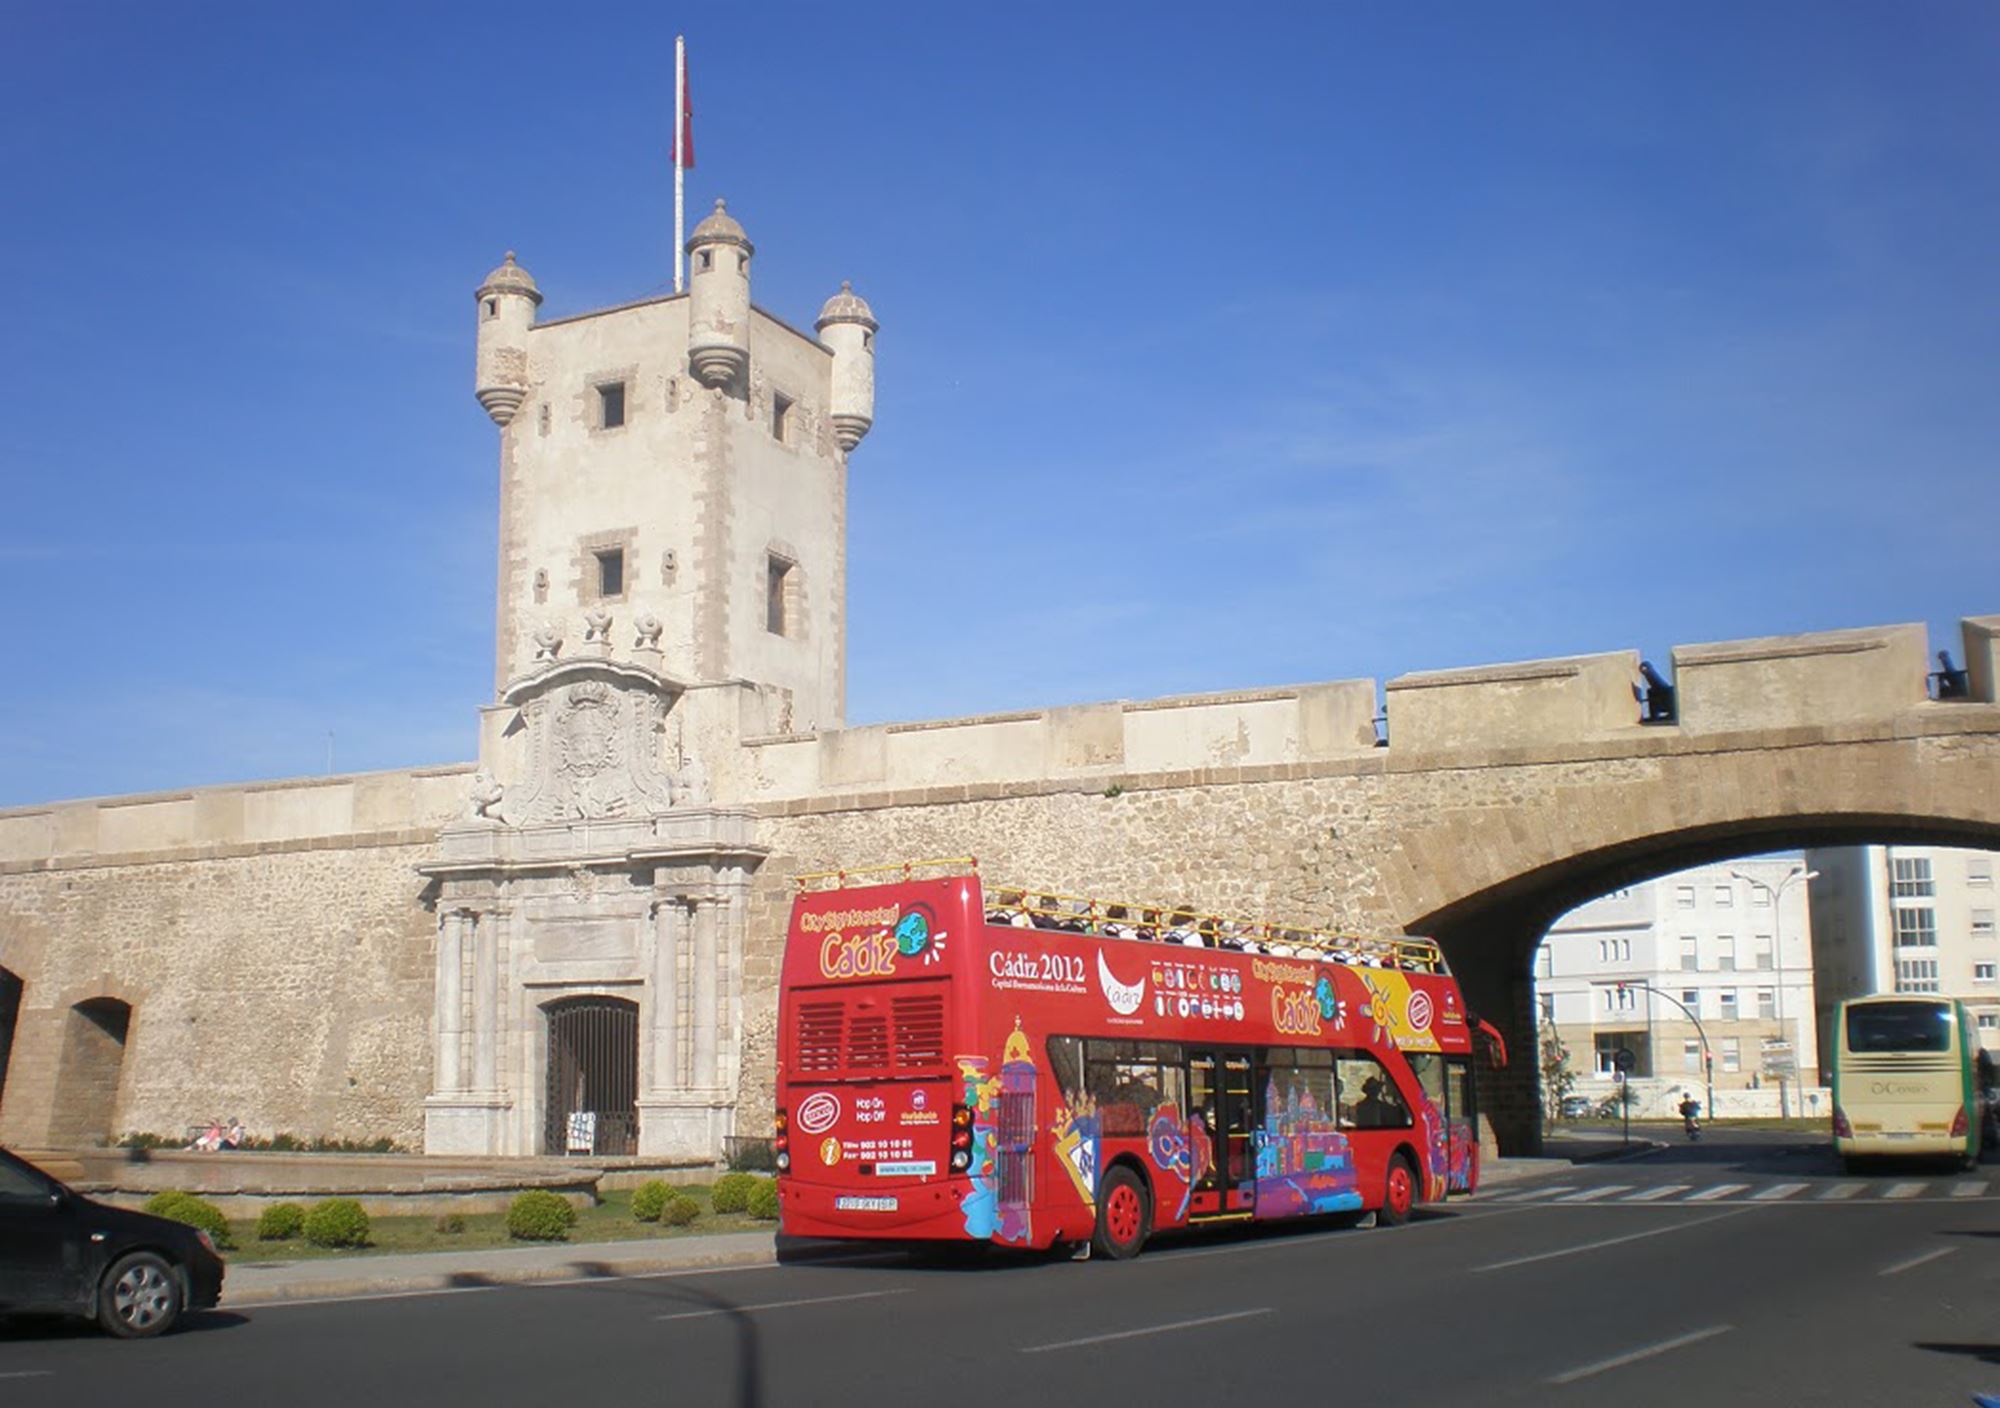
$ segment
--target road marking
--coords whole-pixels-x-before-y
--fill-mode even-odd
[[[1890,1186],[1882,1195],[1884,1199],[1910,1199],[1916,1197],[1925,1191],[1928,1185],[1923,1182],[1900,1182]]]
[[[1474,1268],[1475,1273],[1505,1269],[1587,1252],[1657,1236],[1680,1233],[1690,1228],[1754,1211],[1753,1207],[1745,1206],[1675,1225],[1562,1249],[1528,1255]]]
[[[1851,1198],[1863,1190],[1866,1185],[1859,1183],[1841,1183],[1829,1187],[1819,1195],[1819,1200],[1838,1200]]]
[[[458,1286],[251,1301],[225,1303],[224,1310],[258,1313],[291,1307],[436,1297],[513,1290],[526,1290],[612,1284],[616,1282],[669,1279],[782,1269],[782,1263],[770,1261],[650,1272],[620,1273],[582,1277],[536,1279]],[[846,1265],[846,1259],[828,1258],[813,1265]]]
[[[1733,1183],[1714,1186],[1690,1195],[1685,1201],[1695,1203],[1711,1201],[1726,1197],[1734,1193],[1739,1193],[1748,1189],[1751,1185],[1739,1183]]]
[[[863,1300],[908,1293],[909,1288],[895,1288],[828,1296],[796,1299],[738,1306],[724,1306],[655,1316],[656,1321],[678,1321],[831,1303]]]
[[[1564,1196],[1556,1201],[1564,1203],[1584,1203],[1611,1196],[1616,1193],[1629,1191],[1635,1185],[1605,1185]]]
[[[1222,1323],[1273,1313],[1273,1308],[1265,1307],[1184,1320],[1131,1330],[1122,1331],[1022,1348],[1021,1353],[1039,1353],[1170,1332],[1177,1330]]]
[[[1691,1185],[1661,1185],[1632,1195],[1620,1201],[1629,1202],[1649,1202],[1665,1198],[1674,1194],[1688,1191]]]
[[[1894,1275],[1949,1255],[1959,1249],[1955,1247],[1941,1247],[1886,1268],[1878,1274],[1882,1276]]]
[[[33,1377],[46,1377],[53,1376],[53,1371],[38,1370],[36,1371],[18,1371],[0,1372],[0,1379],[17,1379]]]
[[[1553,1377],[1547,1382],[1557,1385],[1564,1385],[1712,1338],[1731,1331],[1734,1327],[1728,1324],[1710,1327],[1635,1350],[1619,1356],[1579,1367]]]
[[[1752,1201],[1769,1201],[1787,1198],[1809,1186],[1805,1183],[1794,1182],[1775,1185],[1763,1189],[1752,1195]]]
[[[1988,1182],[1979,1180],[1959,1182],[1953,1185],[1950,1191],[1950,1196],[1954,1198],[1976,1197],[1984,1194],[1988,1187]]]
[[[1531,1189],[1519,1192],[1502,1195],[1489,1200],[1493,1202],[1523,1202],[1573,1192],[1576,1185],[1555,1185],[1547,1187]]]

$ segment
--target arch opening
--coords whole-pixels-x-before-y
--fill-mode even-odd
[[[132,1008],[127,1002],[111,997],[97,997],[77,1003],[65,1014],[56,1078],[54,1107],[49,1127],[51,1142],[59,1147],[101,1146],[110,1143],[115,1128]]]
[[[636,1152],[638,1074],[638,1005],[630,1000],[593,995],[559,999],[543,1005],[546,1028],[544,1151],[550,1154],[630,1155]]]

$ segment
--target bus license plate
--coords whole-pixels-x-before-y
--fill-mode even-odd
[[[835,1206],[837,1210],[880,1212],[895,1212],[898,1208],[898,1199],[893,1196],[864,1196],[844,1195],[836,1197]]]

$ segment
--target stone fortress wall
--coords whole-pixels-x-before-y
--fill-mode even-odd
[[[1406,676],[1388,682],[1389,744],[1376,747],[1370,681],[744,739],[740,795],[716,800],[752,811],[764,859],[754,872],[740,971],[728,976],[741,1008],[735,1128],[762,1133],[770,1110],[776,972],[793,874],[916,856],[979,855],[993,879],[1392,931],[1545,861],[1618,847],[1711,818],[1774,820],[1811,813],[1951,818],[2000,830],[2000,616],[1965,621],[1970,699],[1929,700],[1925,630],[1915,625],[1678,648],[1679,722],[1642,725],[1632,688],[1638,662],[1630,652]],[[418,1143],[432,1077],[436,916],[422,875],[444,827],[463,815],[471,765],[93,801],[0,812],[0,965],[25,981],[12,1059],[0,1097],[0,1142],[35,1144],[74,1130],[73,1108],[103,1068],[63,1057],[84,1049],[77,1004],[105,997],[131,1006],[115,1129],[172,1132],[213,1115],[240,1115],[255,1129]],[[1513,992],[1467,971],[1475,1003],[1518,1034]]]

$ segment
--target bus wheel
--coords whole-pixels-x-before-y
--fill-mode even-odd
[[[1378,1217],[1378,1224],[1384,1226],[1398,1226],[1406,1223],[1417,1200],[1417,1186],[1415,1169],[1404,1154],[1398,1153],[1390,1161],[1386,1178],[1383,1202]]]
[[[1109,1172],[1099,1190],[1096,1226],[1092,1241],[1093,1248],[1099,1254],[1114,1260],[1128,1259],[1139,1254],[1150,1232],[1150,1205],[1142,1181],[1128,1168],[1119,1166]]]

